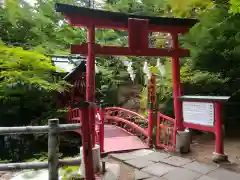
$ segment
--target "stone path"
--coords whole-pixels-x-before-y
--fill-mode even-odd
[[[183,158],[177,156],[173,156],[169,154],[160,152],[156,152],[149,150],[143,149],[145,150],[139,150],[131,152],[125,153],[109,154],[113,158],[119,160],[135,168],[135,180],[177,180],[181,179],[188,180],[240,180],[240,174],[226,170],[221,168],[217,165],[204,164],[191,159]]]

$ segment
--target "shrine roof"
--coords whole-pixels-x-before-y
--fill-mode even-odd
[[[75,55],[69,54],[71,55],[48,55],[46,56],[52,57],[51,58],[53,64],[56,68],[56,72],[59,76],[60,73],[62,77],[63,75],[63,79],[68,80],[66,79],[71,79],[77,71],[84,72],[86,71],[85,62],[86,64],[86,57],[84,56]]]
[[[86,72],[86,61],[81,61],[79,65],[67,74],[63,79],[66,80],[71,79],[75,74],[75,73],[80,71],[81,72]]]
[[[199,21],[195,19],[178,18],[160,17],[146,16],[129,14],[117,12],[113,12],[100,10],[87,8],[64,4],[56,3],[56,11],[64,14],[68,16],[75,15],[92,18],[93,19],[98,19],[114,21],[114,22],[127,23],[129,18],[146,19],[148,19],[150,25],[174,26],[180,26],[185,27],[183,26],[191,27],[196,24]]]

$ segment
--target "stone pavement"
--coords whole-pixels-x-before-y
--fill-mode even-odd
[[[177,180],[181,179],[186,180],[240,180],[240,174],[223,169],[216,165],[203,164],[192,159],[182,158],[177,156],[173,156],[169,154],[160,152],[155,152],[151,150],[143,149],[145,150],[139,150],[131,152],[124,153],[110,154],[110,156],[127,164],[135,168],[135,180]]]

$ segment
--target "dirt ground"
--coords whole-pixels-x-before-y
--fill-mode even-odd
[[[193,158],[201,162],[212,164],[212,153],[214,152],[215,148],[215,138],[213,134],[203,134],[201,135],[195,135],[192,142],[191,147],[191,152],[186,154],[182,154],[181,156],[191,158]],[[224,163],[219,166],[221,166],[226,169],[240,173],[240,138],[225,138],[224,142],[224,146],[225,152],[228,155],[229,163]]]

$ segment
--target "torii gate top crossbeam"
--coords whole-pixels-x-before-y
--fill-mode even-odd
[[[175,18],[159,17],[143,16],[114,12],[92,9],[57,3],[56,6],[56,11],[62,13],[66,16],[69,21],[69,23],[75,26],[84,26],[93,25],[97,28],[106,28],[128,30],[128,19],[132,18],[137,19],[148,19],[148,31],[152,32],[185,33],[195,24],[197,23],[197,19],[187,19]]]
[[[96,44],[93,45],[94,49],[94,53],[97,55],[130,56],[167,56],[174,57],[172,56],[184,57],[189,56],[189,51],[185,49],[178,48],[174,48],[169,49],[165,48],[149,48],[149,32],[166,32],[171,34],[172,36],[177,37],[179,33],[185,33],[198,21],[194,19],[183,19],[175,18],[157,17],[130,15],[122,13],[104,11],[86,8],[63,4],[56,4],[56,11],[63,13],[68,20],[71,25],[76,26],[91,27],[98,28],[102,28],[119,29],[128,31],[128,43],[129,47],[104,46],[100,46]],[[71,53],[78,54],[87,55],[88,51],[88,44],[83,44],[81,45],[71,45]]]

